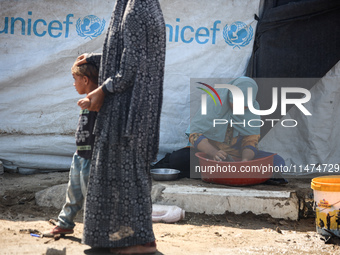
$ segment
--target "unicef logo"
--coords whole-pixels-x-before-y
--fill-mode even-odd
[[[97,16],[93,15],[88,15],[82,19],[80,18],[77,20],[76,27],[77,32],[79,36],[92,39],[93,38],[98,36],[103,32],[105,25],[105,21],[103,18],[102,22]]]
[[[233,48],[238,47],[238,48],[243,47],[249,44],[253,37],[253,29],[250,25],[249,27],[243,22],[238,21],[233,23],[230,26],[226,25],[223,30],[223,36],[225,40],[228,45],[233,46]]]

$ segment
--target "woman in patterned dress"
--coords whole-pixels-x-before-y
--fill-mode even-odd
[[[124,254],[156,252],[155,238],[152,227],[152,215],[150,164],[157,157],[159,138],[159,129],[162,100],[165,54],[165,25],[163,15],[158,0],[117,0],[114,9],[104,43],[102,54],[84,54],[78,57],[79,65],[88,62],[93,63],[100,67],[99,78],[99,88],[88,95],[92,105],[87,109],[98,111],[98,115],[95,130],[96,135],[87,195],[84,222],[84,231],[83,242],[92,247],[102,247],[111,248],[111,252]]]

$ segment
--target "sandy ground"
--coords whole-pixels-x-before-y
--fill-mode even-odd
[[[172,224],[157,223],[153,225],[157,241],[158,254],[184,254],[211,254],[215,255],[236,254],[340,254],[340,244],[326,244],[315,231],[314,217],[297,221],[277,220],[265,215],[257,216],[250,214],[236,215],[228,213],[224,215],[211,216],[187,213],[185,220]],[[57,184],[67,183],[68,177],[68,172],[53,172],[55,173],[38,174],[25,176],[23,175],[6,173],[0,176],[0,254],[46,254],[50,255],[61,254],[110,254],[104,249],[92,249],[88,246],[81,244],[82,230],[82,215],[77,216],[75,233],[58,240],[51,238],[40,238],[32,236],[28,233],[20,230],[37,230],[43,232],[50,230],[53,226],[48,223],[49,219],[57,217],[59,210],[54,208],[36,206],[34,198],[35,192]]]

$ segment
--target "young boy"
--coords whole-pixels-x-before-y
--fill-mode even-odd
[[[58,217],[58,221],[55,228],[49,234],[55,235],[59,234],[63,235],[68,234],[72,234],[75,226],[74,219],[77,213],[81,210],[87,190],[88,179],[90,168],[91,159],[94,140],[93,129],[97,113],[84,109],[90,105],[90,101],[85,99],[80,99],[77,104],[84,110],[80,111],[79,119],[77,129],[75,134],[76,138],[77,151],[74,153],[69,175],[69,179],[66,196],[66,201]],[[94,90],[98,87],[98,70],[93,64],[86,64],[78,66],[74,64],[71,69],[74,80],[74,86],[79,94],[87,94]]]

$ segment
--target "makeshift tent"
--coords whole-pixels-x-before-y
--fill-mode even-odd
[[[310,90],[312,98],[304,105],[313,115],[307,116],[294,106],[282,119],[280,103],[275,112],[268,116],[262,116],[262,119],[281,119],[272,129],[270,125],[264,125],[261,129],[262,139],[260,143],[261,149],[277,152],[286,159],[287,169],[291,174],[300,175],[311,173],[316,174],[334,174],[339,173],[340,153],[338,149],[340,142],[338,136],[340,89],[340,34],[336,31],[340,31],[340,2],[336,0],[302,0],[298,1],[284,0],[264,1],[262,16],[258,20],[253,53],[247,69],[247,75],[256,78],[259,88],[258,100],[262,109],[269,109],[272,104],[272,87],[277,87],[279,91],[284,87],[298,87]],[[299,124],[293,128],[281,126],[282,120],[293,119]],[[293,94],[289,97],[299,98],[301,94]]]
[[[311,112],[312,116],[306,116],[296,107],[292,107],[282,120],[293,119],[298,123],[296,127],[288,128],[278,124],[267,133],[260,143],[261,149],[274,151],[280,154],[286,160],[286,167],[285,172],[293,174],[297,176],[307,174],[340,174],[340,153],[338,148],[340,147],[339,131],[340,119],[340,60],[327,74],[312,87],[311,91],[311,100],[304,105]]]
[[[268,0],[264,2],[262,15],[260,16],[256,33],[253,53],[248,66],[247,75],[251,77],[259,78],[322,78],[340,59],[340,33],[336,32],[340,30],[340,2],[337,0],[304,0],[295,1],[289,0]],[[258,80],[258,84],[262,92],[257,95],[262,109],[268,109],[271,105],[271,100],[272,87],[278,87],[279,89],[283,86],[287,87],[286,82],[280,82],[279,79],[274,83],[268,79]],[[310,90],[317,82],[296,79],[294,83],[287,86],[303,87]],[[275,119],[280,117],[280,106],[274,114],[269,116]],[[263,136],[269,131],[270,127],[265,126],[260,130]]]
[[[1,2],[0,39],[0,54],[2,59],[0,65],[0,158],[6,167],[25,172],[24,168],[47,169],[69,169],[71,157],[76,148],[73,135],[77,121],[79,109],[75,103],[81,98],[72,87],[73,82],[70,69],[77,56],[85,52],[101,52],[103,39],[115,1],[104,1],[99,3],[93,0],[75,1],[48,1],[38,0],[33,3],[21,0],[15,1],[5,0]],[[223,0],[213,0],[208,3],[204,0],[169,1],[160,0],[166,23],[167,43],[163,109],[161,119],[160,156],[185,146],[187,142],[185,131],[189,123],[189,91],[190,77],[236,77],[244,74],[253,48],[253,40],[257,22],[254,17],[259,14],[260,0],[245,0],[241,1]]]
[[[299,124],[295,127],[283,127],[280,120],[272,129],[267,125],[263,126],[260,148],[276,152],[284,157],[288,165],[327,164],[335,164],[339,158],[337,133],[339,92],[339,78],[340,42],[339,33],[340,5],[337,0],[302,0],[298,1],[280,0],[212,0],[208,2],[204,0],[169,1],[160,0],[166,22],[167,42],[163,108],[161,120],[160,156],[187,145],[185,132],[190,121],[190,78],[232,78],[246,74],[257,79],[259,87],[258,101],[263,109],[269,109],[272,103],[272,87],[288,87],[287,81],[280,78],[297,78],[289,87],[300,87],[311,90],[311,98],[305,107],[312,112],[312,116],[304,116],[299,109],[291,108],[286,118],[294,118]],[[6,168],[25,172],[25,168],[45,169],[68,169],[75,146],[73,134],[77,121],[77,101],[80,97],[72,87],[71,66],[78,55],[84,52],[100,52],[106,28],[114,5],[114,1],[97,2],[93,0],[56,2],[37,0],[34,4],[21,0],[15,1],[5,0],[1,2],[0,37],[0,120],[0,158]],[[281,110],[279,104],[276,112],[263,118],[282,119]]]

